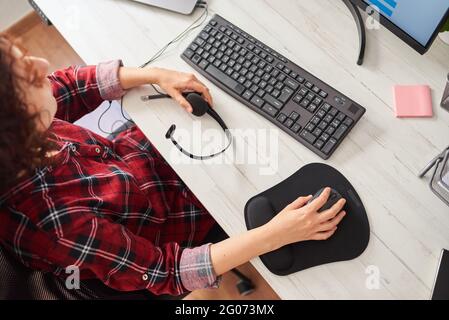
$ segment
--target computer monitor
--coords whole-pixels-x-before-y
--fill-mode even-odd
[[[350,0],[354,3],[365,10],[370,6],[380,12],[379,19],[382,25],[383,25],[421,54],[424,54],[430,47],[438,33],[449,17],[449,0]]]

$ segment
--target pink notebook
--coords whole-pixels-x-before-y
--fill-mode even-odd
[[[394,85],[395,113],[396,117],[433,117],[432,101],[430,86],[425,85]]]

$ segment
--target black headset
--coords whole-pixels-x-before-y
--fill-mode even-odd
[[[213,158],[223,153],[231,146],[232,142],[232,136],[228,128],[217,112],[211,108],[209,104],[199,93],[193,92],[182,93],[183,95],[188,102],[189,102],[193,109],[192,114],[198,117],[202,117],[207,113],[219,124],[225,133],[228,140],[228,145],[224,149],[219,152],[210,155],[204,156],[200,156],[192,154],[180,146],[173,136],[176,129],[176,125],[171,125],[166,134],[166,139],[170,139],[175,146],[185,155],[192,159],[199,160],[204,160]],[[167,98],[171,98],[171,96],[164,94],[159,94],[155,95],[143,96],[141,100],[146,101]]]

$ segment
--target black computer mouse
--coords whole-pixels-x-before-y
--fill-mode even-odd
[[[322,212],[329,209],[334,205],[341,199],[343,198],[339,192],[332,188],[331,187],[331,191],[329,197],[327,201],[321,208],[318,212]],[[308,203],[312,202],[314,200],[321,195],[325,188],[323,188],[319,190]]]
[[[205,115],[210,107],[209,103],[202,97],[202,95],[196,92],[188,92],[183,94],[183,95],[190,104],[191,105],[193,110],[192,114],[198,117]]]

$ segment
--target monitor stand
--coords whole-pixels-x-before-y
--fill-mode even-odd
[[[360,45],[359,50],[359,54],[357,62],[358,65],[362,65],[363,63],[365,51],[366,43],[366,33],[363,19],[357,6],[349,0],[342,0],[345,5],[347,6],[355,20],[358,31],[359,37],[359,43]]]

